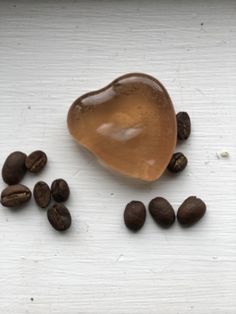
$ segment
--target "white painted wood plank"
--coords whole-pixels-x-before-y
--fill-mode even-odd
[[[47,152],[50,162],[41,176],[27,176],[23,182],[32,188],[37,179],[43,179],[49,183],[57,177],[64,177],[71,185],[71,198],[68,203],[74,219],[71,231],[65,235],[58,234],[48,225],[45,213],[37,208],[32,201],[22,212],[15,212],[5,208],[0,209],[0,312],[5,314],[42,313],[93,314],[108,313],[173,314],[182,313],[236,314],[236,240],[236,151],[235,147],[236,127],[236,36],[236,1],[71,1],[0,1],[0,159],[2,163],[7,154],[17,149],[27,152],[40,148]],[[168,89],[177,110],[185,110],[190,113],[193,124],[193,132],[189,141],[177,147],[189,157],[189,167],[185,172],[175,178],[165,174],[158,182],[151,184],[137,183],[114,175],[101,168],[90,154],[79,149],[69,135],[66,126],[67,111],[73,100],[85,92],[102,87],[119,75],[132,71],[146,72],[160,79]],[[169,198],[176,210],[185,197],[195,194],[205,200],[208,206],[207,216],[192,229],[183,230],[177,224],[169,230],[160,230],[149,217],[142,231],[135,235],[128,232],[123,225],[122,217],[124,204],[133,199],[140,199],[147,204],[152,197],[159,195]],[[225,147],[229,152],[230,158],[218,159],[215,153]]]

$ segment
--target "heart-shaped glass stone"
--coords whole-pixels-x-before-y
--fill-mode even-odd
[[[164,86],[157,80],[149,75],[138,73],[132,73],[119,77],[107,86],[99,90],[88,93],[78,98],[72,105],[68,113],[68,127],[70,132],[77,142],[85,147],[100,159],[101,161],[112,169],[128,176],[148,181],[152,181],[158,179],[166,168],[172,156],[176,143],[176,118],[174,109],[170,98]]]

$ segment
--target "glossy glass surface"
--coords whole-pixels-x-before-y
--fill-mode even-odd
[[[176,118],[170,97],[161,83],[154,78],[148,75],[139,73],[131,73],[118,78],[106,87],[99,90],[84,95],[77,99],[72,105],[68,114],[68,127],[70,132],[77,142],[87,148],[94,154],[104,163],[112,169],[128,176],[144,180],[151,181],[158,179],[167,166],[176,145]]]

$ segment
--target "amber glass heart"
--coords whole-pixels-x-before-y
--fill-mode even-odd
[[[78,98],[72,105],[68,114],[68,127],[70,132],[77,142],[85,147],[112,169],[128,176],[145,180],[152,181],[158,179],[166,168],[169,162],[176,144],[176,119],[174,109],[170,98],[164,86],[157,80],[149,75],[138,73],[132,73],[119,77],[107,86],[99,90],[88,93]]]

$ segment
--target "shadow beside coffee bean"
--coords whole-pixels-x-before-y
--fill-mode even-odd
[[[19,183],[23,178],[28,170],[33,173],[39,173],[45,166],[47,162],[47,157],[45,153],[39,150],[37,150],[28,155],[18,151],[11,153],[5,160],[2,170],[2,179],[9,185],[1,192],[1,202],[3,206],[11,208],[22,206],[30,200],[32,194],[29,188]],[[57,231],[64,231],[70,227],[71,223],[71,216],[69,211],[62,202],[65,202],[69,198],[70,190],[66,181],[62,179],[57,179],[52,182],[50,189],[46,182],[40,181],[36,183],[33,190],[33,194],[35,201],[40,208],[47,208],[49,205],[52,197],[55,202],[47,211],[47,216],[50,223]]]

